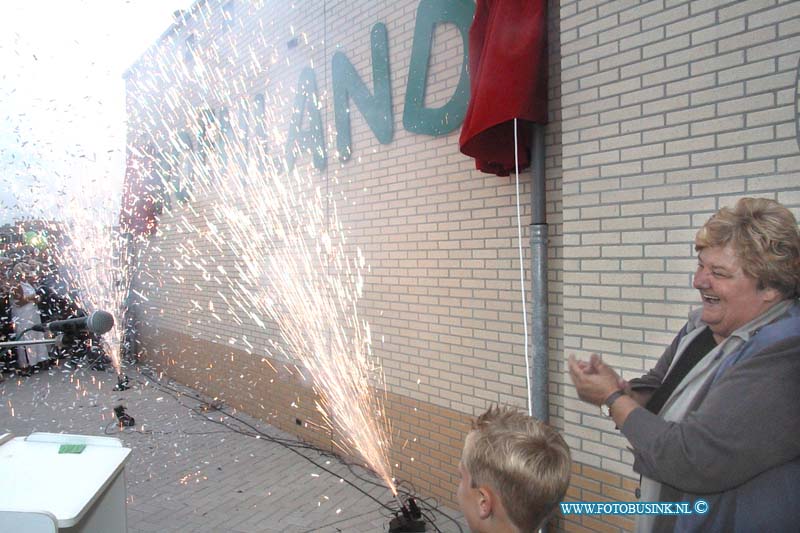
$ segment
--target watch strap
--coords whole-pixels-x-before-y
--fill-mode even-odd
[[[609,408],[611,408],[611,407],[616,400],[621,396],[625,395],[625,391],[621,389],[614,392],[607,397],[603,403]]]

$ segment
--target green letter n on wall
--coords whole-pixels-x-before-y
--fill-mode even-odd
[[[326,165],[326,152],[324,140],[322,120],[317,89],[316,77],[313,69],[307,67],[301,72],[286,144],[286,165],[287,171],[292,172],[297,157],[304,152],[312,152],[314,165],[317,169],[324,169]],[[309,125],[307,129],[302,129],[302,123],[307,110],[308,111]]]
[[[386,26],[382,23],[374,24],[371,35],[372,71],[374,95],[372,95],[352,64],[342,52],[336,52],[332,59],[332,79],[334,98],[334,109],[337,134],[337,148],[341,162],[349,160],[352,154],[352,141],[349,100],[351,99],[361,112],[373,133],[381,144],[387,144],[392,141],[393,133],[392,104],[389,66],[388,37]]]
[[[458,128],[463,122],[467,107],[469,94],[468,53],[468,44],[469,28],[474,17],[475,5],[472,0],[421,0],[417,11],[403,117],[404,128],[411,132],[432,135],[444,135]],[[458,84],[452,98],[441,108],[424,108],[424,101],[428,70],[431,54],[432,42],[435,26],[441,23],[452,23],[458,28],[463,40],[463,51],[462,67]]]

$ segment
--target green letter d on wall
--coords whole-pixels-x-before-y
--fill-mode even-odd
[[[469,93],[468,54],[468,34],[475,10],[475,4],[470,0],[421,0],[417,11],[403,117],[403,124],[406,130],[411,132],[438,136],[451,132],[462,124],[467,108]],[[424,108],[424,101],[428,69],[435,26],[441,23],[453,23],[459,30],[463,39],[463,54],[461,74],[454,94],[444,106],[437,108]]]

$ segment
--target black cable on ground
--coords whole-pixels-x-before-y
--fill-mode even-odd
[[[221,425],[236,433],[249,437],[253,437],[257,436],[280,445],[303,458],[325,472],[343,481],[388,510],[395,511],[359,487],[336,473],[299,452],[296,448],[303,449],[308,449],[314,451],[321,451],[318,447],[304,443],[278,438],[263,432],[248,422],[230,413],[225,412],[221,407],[216,407],[215,410],[251,429],[253,433],[247,432],[233,426],[221,420],[217,420],[209,416],[204,412],[179,402],[196,414],[204,418],[210,422]],[[158,382],[154,376],[147,376],[160,388],[165,388],[179,394],[183,394],[183,392],[162,383]],[[197,400],[203,403],[208,404],[205,400],[197,396],[186,394],[188,396],[192,396]],[[142,374],[147,375],[143,371]]]
[[[159,378],[146,371],[140,370],[140,374],[146,377],[157,387],[167,394],[175,398],[178,403],[212,423],[218,424],[233,432],[250,437],[260,437],[277,444],[296,454],[325,472],[336,477],[349,485],[378,504],[384,509],[396,515],[400,510],[377,499],[355,484],[299,452],[299,448],[314,451],[325,457],[331,457],[336,459],[343,465],[359,480],[373,485],[388,489],[384,484],[365,478],[355,472],[352,467],[357,466],[373,474],[373,472],[363,465],[349,462],[337,455],[313,445],[296,440],[279,438],[265,433],[246,421],[231,413],[226,412],[222,407],[209,402],[193,391],[190,393],[162,383]],[[416,490],[411,483],[398,479],[396,487],[406,498],[413,497],[424,505],[424,510],[430,513],[438,513],[454,523],[462,533],[463,529],[457,520],[440,509],[438,504],[432,505],[427,498],[416,497]],[[216,420],[197,408],[189,406],[180,401],[180,396],[187,396],[213,409],[249,428],[251,432],[245,431],[220,420]],[[423,515],[437,532],[442,532],[435,524],[436,520],[434,516],[429,516],[423,512]],[[411,485],[411,491],[400,489],[405,485]]]

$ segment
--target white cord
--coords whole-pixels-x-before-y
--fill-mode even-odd
[[[520,210],[519,179],[518,145],[517,130],[517,118],[514,118],[514,153],[516,177],[516,200],[518,231],[518,243],[521,290],[521,294],[523,317],[524,341],[524,350],[528,399],[528,412],[529,416],[533,416],[532,396],[529,358],[528,347],[528,334],[527,311],[525,292],[524,267],[522,247],[521,217]]]

